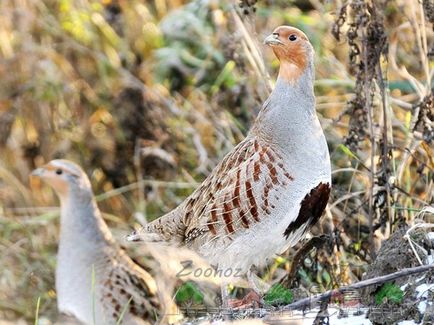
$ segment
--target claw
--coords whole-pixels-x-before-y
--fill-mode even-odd
[[[252,290],[242,299],[230,299],[228,302],[228,306],[233,309],[240,309],[255,308],[259,308],[263,306],[264,304],[262,297],[257,293],[253,290]]]

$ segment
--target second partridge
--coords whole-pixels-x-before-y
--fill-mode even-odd
[[[127,256],[125,252],[117,245],[102,217],[96,203],[88,177],[78,165],[66,160],[53,160],[47,164],[33,171],[32,175],[41,178],[53,188],[60,199],[61,211],[61,220],[60,239],[57,258],[56,277],[55,281],[58,307],[60,312],[74,317],[84,324],[116,324],[121,318],[125,324],[153,324],[163,312],[163,304],[154,278]]]

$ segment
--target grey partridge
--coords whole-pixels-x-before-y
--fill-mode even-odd
[[[39,177],[53,188],[60,199],[61,209],[61,226],[55,279],[58,308],[60,312],[74,317],[85,324],[116,324],[121,317],[125,324],[152,324],[163,311],[163,305],[157,291],[157,284],[152,276],[129,258],[126,254],[115,242],[97,206],[88,177],[78,165],[66,160],[53,160],[47,164],[33,171],[32,176]]]
[[[271,47],[280,62],[280,70],[274,89],[262,108],[246,138],[227,154],[200,186],[174,210],[146,225],[129,236],[130,241],[166,241],[191,248],[208,260],[211,265],[223,270],[229,269],[247,272],[251,265],[261,266],[268,258],[293,246],[305,236],[311,226],[318,221],[328,201],[331,185],[331,169],[327,142],[315,111],[314,78],[314,51],[306,35],[294,27],[280,26],[263,42]]]

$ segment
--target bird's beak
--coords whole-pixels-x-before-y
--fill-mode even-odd
[[[264,44],[271,46],[276,45],[283,45],[283,41],[282,43],[278,38],[279,36],[275,34],[272,34],[268,36],[264,39]]]
[[[126,240],[130,242],[137,242],[142,241],[139,231],[133,231],[132,233],[126,236]]]
[[[43,167],[39,168],[38,168],[32,171],[31,174],[32,177],[42,177],[45,172],[45,168],[41,168]]]

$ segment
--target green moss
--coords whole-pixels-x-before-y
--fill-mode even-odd
[[[382,304],[383,302],[390,301],[390,302],[398,304],[402,302],[404,294],[402,290],[396,285],[392,283],[385,283],[378,292],[375,296],[375,300],[376,304]]]
[[[264,298],[265,303],[268,305],[282,305],[291,303],[293,300],[293,295],[291,291],[285,288],[280,284],[276,284],[271,287],[271,288],[266,294]]]
[[[180,304],[191,303],[198,304],[202,304],[203,302],[204,296],[202,292],[200,290],[193,282],[189,281],[189,282],[184,283],[178,290],[175,297],[177,303]]]

